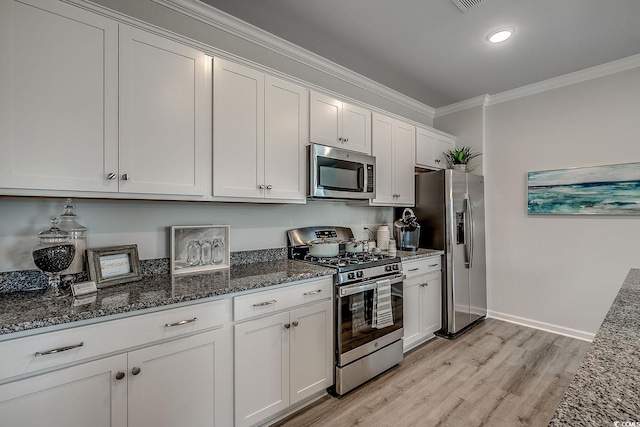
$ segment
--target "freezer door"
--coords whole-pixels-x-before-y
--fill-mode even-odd
[[[450,258],[447,263],[447,288],[446,292],[447,304],[447,332],[452,334],[459,331],[470,323],[469,269],[467,267],[469,261],[471,240],[470,219],[466,196],[466,174],[448,169],[445,176],[446,195],[445,199],[447,215],[450,220],[447,223],[447,238],[451,243]]]
[[[472,236],[471,257],[471,262],[469,270],[469,301],[470,323],[486,315],[487,311],[486,270],[485,233],[484,180],[482,176],[467,174],[467,185],[473,232]]]

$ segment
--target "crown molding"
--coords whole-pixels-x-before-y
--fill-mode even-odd
[[[471,108],[480,106],[484,106],[488,105],[490,97],[489,95],[484,95],[462,101],[442,107],[436,109],[434,118],[441,117],[453,113],[465,110]]]
[[[550,79],[491,95],[485,95],[473,98],[436,109],[434,118],[482,105],[489,106],[544,92],[597,78],[640,67],[640,54],[625,58],[589,68]]]
[[[435,116],[435,109],[418,101],[331,61],[235,17],[197,0],[151,0],[154,2],[247,41],[310,67],[324,73],[389,100],[431,118]]]

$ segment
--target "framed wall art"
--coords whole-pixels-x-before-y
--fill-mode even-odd
[[[142,276],[138,252],[137,245],[133,245],[117,246],[87,249],[87,258],[90,278],[95,282],[98,288],[118,284],[141,280]]]
[[[170,240],[171,252],[170,265],[172,274],[179,274],[227,268],[230,266],[230,225],[199,225],[197,226],[171,226],[171,236]]]
[[[622,164],[544,171],[528,172],[528,214],[588,214],[611,215],[640,215],[640,163],[628,163]]]

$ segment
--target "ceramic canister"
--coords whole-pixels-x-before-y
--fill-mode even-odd
[[[389,227],[385,224],[383,224],[378,227],[376,236],[377,238],[377,246],[382,250],[388,250],[389,247],[390,233]]]

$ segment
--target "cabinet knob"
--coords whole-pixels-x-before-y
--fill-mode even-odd
[[[133,367],[132,369],[132,373],[134,376],[139,374],[141,371],[142,370],[138,367]]]
[[[107,175],[107,179],[112,180],[114,180],[115,179],[117,175],[114,173],[110,173]]]
[[[348,142],[349,140],[349,138],[347,137],[343,139],[345,140],[343,141]]]
[[[120,371],[118,372],[117,372],[115,376],[116,380],[120,380],[124,379],[125,375],[125,373],[121,371]]]
[[[423,287],[426,287],[430,284],[428,283],[424,283],[419,286]]]
[[[294,327],[297,327],[299,323],[297,322],[299,321],[293,321],[292,324]]]
[[[260,189],[265,189],[265,185],[262,184],[257,187]]]
[[[343,141],[345,140],[341,137],[339,137],[338,139],[339,141]]]
[[[273,186],[271,185],[268,185],[267,184],[266,189],[270,190],[273,189]]]
[[[441,160],[439,159],[435,159],[435,163],[441,163]]]
[[[125,180],[126,181],[131,179],[131,175],[126,173],[122,175],[122,180]]]
[[[286,323],[285,325],[284,323],[284,328],[287,329],[288,329],[292,326],[288,323]]]

